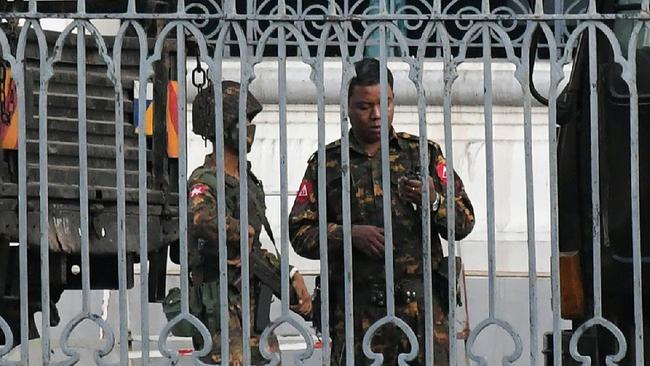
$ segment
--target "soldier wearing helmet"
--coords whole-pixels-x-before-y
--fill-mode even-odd
[[[242,311],[240,287],[241,281],[241,271],[240,234],[247,235],[250,249],[249,258],[261,258],[280,279],[280,264],[277,256],[261,248],[260,235],[264,229],[273,242],[273,236],[265,214],[265,196],[262,183],[253,173],[249,162],[246,176],[248,185],[248,230],[240,233],[239,166],[239,106],[240,84],[232,81],[222,81],[224,150],[226,244],[228,265],[229,311],[230,365],[243,365]],[[190,299],[191,311],[206,325],[212,337],[212,349],[203,362],[224,364],[221,358],[219,291],[217,189],[215,152],[205,157],[205,163],[193,172],[188,182],[190,244],[189,248],[192,293],[197,301]],[[193,131],[208,140],[215,142],[215,107],[213,86],[199,92],[193,103]],[[250,280],[251,296],[251,361],[253,365],[266,363],[259,350],[259,336],[266,325],[262,318],[268,322],[268,310],[258,311],[263,308],[256,300],[261,284],[253,275]],[[311,296],[307,290],[302,275],[294,268],[290,268],[291,283],[298,302],[291,308],[305,317],[311,312]],[[249,92],[246,102],[247,126],[247,154],[254,140],[255,125],[251,121],[262,109],[262,104]],[[270,352],[278,352],[277,341],[274,337],[268,341],[271,346]],[[194,341],[196,349],[202,349],[202,338],[195,334]]]
[[[222,94],[224,143],[227,148],[237,152],[239,145],[238,135],[239,131],[239,106],[240,84],[233,81],[226,80],[222,82]],[[214,93],[212,88],[207,88],[200,91],[193,102],[193,132],[214,143],[215,137],[215,108]],[[254,139],[255,127],[251,122],[256,115],[262,111],[262,106],[258,100],[249,92],[247,95],[246,107],[247,125],[247,152],[249,152]]]

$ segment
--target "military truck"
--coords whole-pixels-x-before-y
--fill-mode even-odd
[[[611,44],[602,32],[598,31],[596,45],[589,45],[587,32],[583,33],[574,54],[573,67],[569,83],[557,99],[558,150],[559,243],[561,255],[560,276],[562,299],[562,318],[574,321],[572,330],[563,333],[563,365],[578,365],[569,354],[568,343],[575,330],[594,316],[593,221],[598,220],[601,225],[601,260],[603,317],[615,324],[624,334],[627,345],[627,353],[621,365],[635,365],[633,289],[633,275],[630,146],[630,91],[621,76],[621,67],[615,63]],[[650,194],[648,182],[650,178],[650,99],[650,46],[647,30],[642,30],[636,50],[639,127],[640,226],[643,284],[650,282],[650,231]],[[591,130],[589,58],[596,58],[597,93],[600,198],[601,208],[599,217],[592,217],[592,203]],[[578,350],[581,354],[592,356],[592,364],[605,365],[605,356],[617,354],[616,340],[608,330],[599,326],[590,329],[581,339]],[[624,13],[639,13],[641,0],[598,0],[596,5],[600,14]],[[614,32],[626,58],[632,28],[636,23],[631,20],[613,20],[606,23]],[[644,315],[650,314],[650,291],[642,289]],[[645,320],[645,360],[650,359],[650,347],[647,343],[650,328]],[[548,104],[534,89],[533,93],[543,103]],[[552,339],[548,338],[546,349],[552,349]],[[549,351],[546,364],[552,364],[552,357]]]
[[[19,278],[18,154],[16,147],[0,149],[0,314],[11,326],[15,345],[20,342],[19,287],[21,281],[27,280],[29,284],[29,338],[38,337],[32,314],[41,310],[41,285],[50,285],[52,325],[58,324],[56,303],[65,289],[81,289],[80,207],[77,66],[76,34],[68,36],[63,44],[61,61],[56,63],[47,93],[47,121],[49,256],[49,284],[41,284],[40,246],[39,131],[39,51],[34,33],[30,32],[27,43],[25,64],[27,184],[27,236],[28,278]],[[86,85],[87,143],[89,219],[90,282],[93,289],[118,289],[115,93],[114,87],[106,75],[107,68],[92,37],[86,36]],[[146,139],[147,209],[149,277],[149,301],[159,301],[164,298],[168,248],[178,240],[178,159],[168,155],[165,105],[168,81],[175,78],[174,39],[165,42],[163,57],[155,66],[153,93],[153,113],[153,131]],[[122,50],[122,68],[121,77],[124,99],[124,141],[125,169],[127,280],[129,289],[134,283],[134,265],[139,262],[138,191],[138,122],[132,112],[139,107],[134,101],[134,81],[139,78],[139,45],[136,38],[127,34]],[[127,0],[113,1],[87,1],[88,12],[124,12]],[[38,1],[39,12],[70,12],[75,10],[76,1]],[[140,11],[164,11],[169,4],[163,1],[138,1]],[[26,11],[27,1],[14,1],[1,4],[0,12]],[[161,24],[151,21],[145,25],[149,34],[148,45],[150,55]],[[2,113],[8,115],[7,108],[17,101],[10,88],[3,98]],[[45,32],[50,55],[59,36],[59,32]],[[20,32],[16,21],[10,20],[1,25],[14,37]],[[2,76],[9,77],[8,66],[0,54]],[[113,37],[103,37],[112,55]],[[4,344],[4,335],[0,333],[0,344]],[[4,127],[8,128],[12,122],[5,121]]]

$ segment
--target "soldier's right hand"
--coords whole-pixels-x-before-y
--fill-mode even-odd
[[[248,225],[248,235],[249,251],[252,250],[255,239],[255,235],[256,235],[254,227],[252,225]]]
[[[352,243],[354,247],[371,257],[380,258],[384,258],[384,229],[382,228],[371,225],[352,225],[351,232],[352,230]]]

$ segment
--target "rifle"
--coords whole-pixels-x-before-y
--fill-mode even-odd
[[[263,331],[270,322],[269,316],[272,299],[272,294],[281,299],[281,276],[277,273],[275,269],[264,256],[259,243],[256,243],[249,255],[250,273],[252,279],[259,281],[259,286],[256,295],[256,307],[255,322],[254,326],[257,331]],[[298,303],[297,296],[294,289],[290,288],[289,294],[290,296],[290,304],[294,305]]]

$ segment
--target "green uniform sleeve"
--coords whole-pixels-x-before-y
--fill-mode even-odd
[[[278,275],[278,277],[281,277],[281,263],[279,258],[273,253],[265,249],[260,249],[262,255],[266,260],[273,268],[274,270]],[[295,267],[291,265],[290,265],[289,266],[289,272]]]
[[[440,196],[439,208],[433,217],[432,224],[437,232],[446,240],[447,238],[447,201],[446,182],[447,178],[446,165],[446,161],[439,145],[433,144],[432,152],[430,158],[430,175],[433,177],[436,190]],[[453,172],[454,185],[455,189],[454,205],[455,209],[455,240],[461,240],[467,236],[473,229],[475,222],[474,212],[472,204],[465,190],[463,182],[456,172]]]
[[[196,236],[204,239],[211,243],[218,243],[218,228],[217,201],[214,192],[205,184],[198,182],[190,186],[189,202],[188,203],[191,220],[191,228]],[[227,246],[229,250],[238,250],[240,237],[240,224],[239,220],[232,217],[226,212],[225,220],[226,222],[226,234]]]
[[[310,160],[290,214],[289,221],[289,232],[292,245],[297,254],[310,259],[319,259],[320,255],[319,246],[319,224],[318,201],[318,178],[317,159],[314,154]],[[343,232],[342,225],[336,223],[328,222],[327,227],[328,249],[329,253],[336,252],[337,255],[342,248],[343,236]]]

